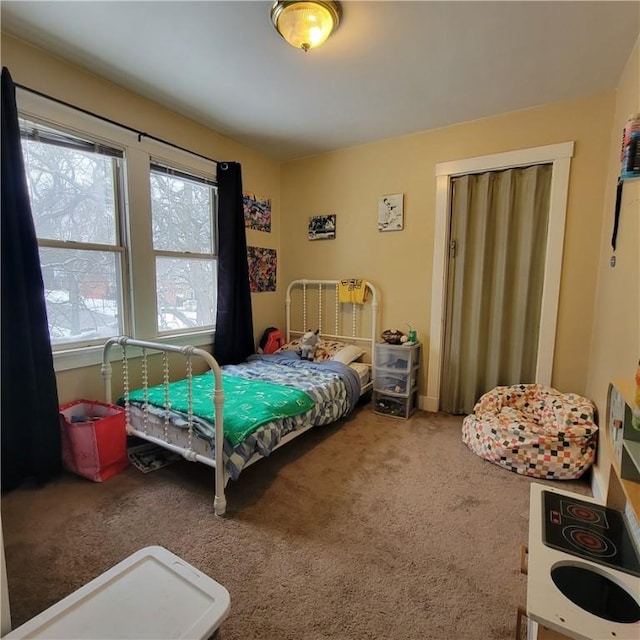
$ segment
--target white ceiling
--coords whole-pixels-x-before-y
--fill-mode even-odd
[[[305,53],[286,44],[270,25],[270,1],[14,1],[1,1],[2,28],[208,126],[275,159],[286,160],[554,102],[591,95],[615,87],[640,30],[640,3],[605,1],[463,2],[343,1],[343,18],[339,28],[321,48]]]

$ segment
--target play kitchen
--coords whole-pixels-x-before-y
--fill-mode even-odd
[[[640,510],[640,430],[636,432],[634,419],[639,408],[631,380],[618,380],[610,385],[606,423],[601,425],[600,464],[609,477],[604,504],[590,497],[564,491],[551,484],[531,483],[530,498],[527,580],[527,640],[640,640],[640,528],[637,521]]]
[[[589,498],[535,483],[531,487],[530,506],[527,611],[530,622],[530,638],[536,638],[536,623],[561,634],[547,637],[586,640],[637,640],[640,636],[640,558],[621,512],[601,505]]]

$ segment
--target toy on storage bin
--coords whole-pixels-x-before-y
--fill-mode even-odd
[[[306,360],[313,361],[316,350],[320,342],[319,333],[319,329],[314,332],[309,330],[303,334],[300,340],[300,350],[299,355],[302,360]]]
[[[402,344],[409,346],[417,343],[417,331],[412,328],[410,324],[405,322],[409,330],[406,336],[404,336],[404,339],[401,339]]]
[[[406,337],[403,332],[395,328],[383,330],[381,337],[383,341],[389,344],[393,344],[398,345],[402,343],[404,337],[406,342]]]

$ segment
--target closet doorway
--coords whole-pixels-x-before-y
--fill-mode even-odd
[[[437,182],[431,325],[427,395],[423,408],[433,411],[441,410],[453,413],[470,413],[479,395],[499,384],[534,382],[550,385],[554,348],[570,159],[573,153],[573,142],[439,164],[436,169]],[[528,199],[532,202],[516,215],[509,213],[523,206],[515,203]]]

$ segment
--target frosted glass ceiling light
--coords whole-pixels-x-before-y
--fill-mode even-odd
[[[341,15],[341,9],[338,2],[321,0],[306,1],[302,0],[296,0],[290,1],[278,0],[272,4],[271,13],[271,20],[278,33],[292,46],[303,49],[305,52],[322,44],[338,26]]]

